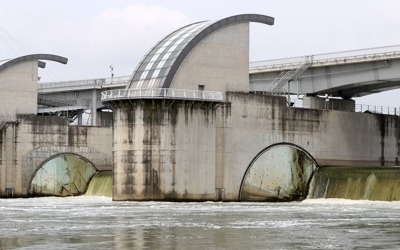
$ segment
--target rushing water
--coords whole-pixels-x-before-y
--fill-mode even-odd
[[[194,203],[146,202],[113,202],[110,198],[82,196],[78,197],[58,198],[53,197],[22,199],[0,199],[0,249],[165,249],[374,249],[396,249],[400,247],[400,202],[387,202],[355,201],[334,199],[306,200],[302,202],[282,203],[228,203],[216,202]]]

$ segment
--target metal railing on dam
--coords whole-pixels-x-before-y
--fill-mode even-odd
[[[371,113],[378,114],[391,115],[395,115],[400,116],[400,107],[390,107],[374,105],[360,104],[356,104],[355,107],[355,112]]]
[[[392,107],[376,105],[364,104],[355,104],[354,107],[354,111],[351,112],[364,113],[380,114],[387,115],[393,115],[400,116],[400,107]],[[340,103],[328,102],[324,102],[320,103],[315,103],[314,105],[314,109],[329,110],[341,110]],[[299,108],[304,108],[304,104],[302,99],[295,99],[290,101],[294,104],[292,104],[292,107]]]
[[[383,60],[396,59],[400,58],[400,45],[395,45],[391,46],[387,46],[364,49],[353,50],[336,52],[319,54],[312,55],[313,59],[310,67],[314,67],[331,65],[355,63]],[[298,67],[304,62],[305,58],[303,55],[298,57],[292,57],[279,59],[275,59],[251,62],[250,63],[249,72],[253,73],[271,71],[290,70],[290,69]]]
[[[189,100],[204,101],[221,102],[223,101],[223,97],[221,92],[208,91],[194,90],[182,89],[160,88],[155,88],[151,89],[117,89],[105,91],[102,92],[101,101],[123,100],[126,99],[174,99]]]

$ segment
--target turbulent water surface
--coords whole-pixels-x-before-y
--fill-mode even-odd
[[[325,200],[307,200],[302,202],[284,203],[223,203],[219,202],[193,203],[145,202],[113,202],[110,198],[81,196],[83,197],[57,198],[0,199],[0,249],[173,249],[379,249],[398,249],[400,245],[400,202],[384,202],[356,201],[331,199]]]

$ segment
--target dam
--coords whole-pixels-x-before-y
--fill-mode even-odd
[[[43,67],[43,59],[67,64],[67,59],[56,55],[36,54],[12,60],[0,66],[1,102],[0,139],[0,197],[68,196],[79,195],[107,186],[112,188],[111,196],[114,201],[136,200],[183,201],[289,201],[313,198],[341,197],[355,199],[399,200],[399,169],[399,122],[398,109],[388,113],[371,111],[357,112],[355,101],[351,98],[396,88],[400,77],[400,55],[395,51],[363,58],[350,56],[334,61],[314,56],[299,62],[249,67],[249,22],[263,23],[269,29],[275,19],[266,15],[244,14],[218,20],[194,23],[172,32],[150,49],[131,76],[118,82],[109,83],[98,79],[73,83],[37,83],[37,67]],[[84,126],[82,114],[85,109],[91,110],[91,126]],[[292,104],[291,95],[302,95],[302,107]],[[90,181],[104,178],[97,183]]]

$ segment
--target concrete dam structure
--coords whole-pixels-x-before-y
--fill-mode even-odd
[[[97,171],[112,169],[112,160],[111,155],[112,127],[106,127],[70,126],[70,118],[63,116],[48,116],[38,115],[38,67],[45,67],[43,60],[50,60],[66,64],[68,59],[59,56],[46,54],[35,54],[17,58],[6,62],[0,66],[0,84],[1,88],[0,109],[0,197],[24,197],[49,195],[64,196],[77,195],[85,193],[89,181]]]
[[[252,91],[249,82],[249,23],[255,22],[273,26],[274,18],[262,15],[248,14],[228,17],[217,21],[198,22],[181,28],[169,34],[152,48],[139,64],[124,88],[109,89],[100,93],[103,106],[112,109],[113,118],[112,127],[70,125],[66,117],[37,115],[37,110],[19,110],[3,112],[1,131],[0,197],[25,197],[43,195],[76,195],[85,193],[89,185],[101,187],[103,182],[91,183],[91,179],[101,171],[112,170],[112,199],[118,201],[132,200],[203,201],[282,201],[301,200],[306,198],[341,197],[356,199],[398,200],[400,180],[392,177],[389,185],[385,180],[400,173],[398,168],[400,123],[398,116],[355,112],[354,100],[337,98],[331,100],[315,95],[305,97],[317,102],[341,104],[333,110],[315,105],[300,107],[291,106],[286,97],[269,91]],[[36,58],[9,67],[10,75],[21,75],[10,70],[29,64],[26,68],[30,80],[21,80],[21,84],[31,84],[37,73],[37,62],[48,58]],[[1,86],[11,84],[0,77]],[[32,96],[38,94],[33,87]]]

